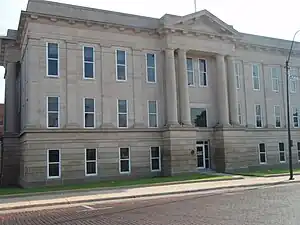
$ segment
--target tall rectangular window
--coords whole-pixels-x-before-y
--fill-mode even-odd
[[[279,143],[279,154],[280,162],[285,162],[286,161],[285,158],[285,154],[284,143]]]
[[[49,179],[56,178],[60,178],[61,176],[61,159],[60,150],[48,150],[47,153],[47,178]]]
[[[187,69],[188,83],[189,86],[193,86],[195,85],[194,80],[194,72],[193,59],[191,58],[187,58],[186,61],[187,65]]]
[[[128,101],[126,100],[118,100],[118,104],[117,108],[118,108],[117,112],[118,116],[118,127],[121,128],[127,128],[128,126]]]
[[[299,109],[296,107],[292,107],[293,119],[293,127],[295,128],[299,128],[299,115],[300,117],[299,113]]]
[[[130,150],[127,146],[126,148],[119,148],[119,172],[122,173],[130,173],[131,169],[130,156]]]
[[[238,116],[239,124],[242,124],[242,118],[241,105],[242,104],[238,103]]]
[[[263,126],[262,117],[262,112],[261,105],[257,104],[255,106],[255,123],[257,128],[261,128]]]
[[[93,98],[84,98],[84,128],[95,128],[95,99]]]
[[[151,172],[160,171],[161,171],[161,160],[160,147],[150,147],[150,160],[151,168]]]
[[[193,123],[195,127],[207,127],[207,110],[204,108],[191,108],[191,117],[192,123]]]
[[[47,76],[59,77],[59,47],[58,43],[47,43]]]
[[[126,51],[122,50],[116,50],[116,77],[117,81],[126,81],[127,79],[127,66]]]
[[[157,105],[157,101],[148,101],[148,126],[152,128],[158,127],[158,122]]]
[[[147,74],[147,82],[150,83],[155,83],[156,81],[156,55],[153,53],[147,53],[146,55],[147,71],[146,70]]]
[[[207,61],[204,59],[199,59],[199,78],[200,86],[204,87],[207,86]]]
[[[85,175],[88,176],[93,176],[97,175],[97,149],[85,149]]]
[[[94,48],[92,47],[88,47],[84,46],[83,49],[83,65],[84,69],[83,74],[84,72],[84,78],[87,79],[94,79],[95,77],[95,70],[94,57],[95,59],[94,52]]]
[[[300,142],[297,142],[297,149],[298,157],[298,161],[300,161]]]
[[[297,79],[296,81],[297,75],[297,70],[294,68],[293,67],[290,71],[290,80],[289,78],[290,86],[290,93],[296,93],[297,87]]]
[[[253,89],[256,90],[260,90],[260,82],[259,65],[255,64],[253,64],[252,67],[252,75]]]
[[[278,92],[279,90],[279,83],[280,73],[280,69],[276,67],[272,67],[271,70],[272,85],[272,89],[274,92]]]
[[[264,143],[260,143],[259,146],[259,156],[260,164],[266,164],[267,160],[266,151],[265,145]]]
[[[240,87],[240,82],[241,68],[241,64],[239,62],[235,62],[234,65],[234,72],[236,80],[236,85],[238,90]]]
[[[47,99],[47,128],[59,128],[60,126],[60,97],[56,96],[48,96]]]
[[[276,128],[280,128],[281,126],[281,110],[280,106],[276,105],[274,107],[274,112],[275,126]]]

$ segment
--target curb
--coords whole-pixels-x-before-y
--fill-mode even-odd
[[[253,184],[247,185],[227,186],[223,187],[211,188],[202,189],[190,190],[179,191],[160,193],[151,194],[135,195],[131,196],[113,197],[105,198],[86,200],[68,201],[68,199],[65,199],[65,200],[61,202],[51,203],[35,204],[31,205],[21,206],[6,207],[0,208],[1,211],[6,210],[12,210],[28,208],[43,207],[59,205],[67,205],[85,203],[100,202],[116,200],[122,200],[135,199],[147,197],[164,196],[172,195],[176,194],[195,193],[199,193],[207,191],[223,190],[227,189],[240,188],[261,187],[264,186],[266,187],[271,186],[275,186],[283,184],[296,183],[300,183],[300,180],[295,180],[291,181],[282,181],[270,183]]]

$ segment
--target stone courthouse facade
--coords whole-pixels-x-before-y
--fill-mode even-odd
[[[286,103],[284,64],[291,42],[277,39],[241,33],[206,10],[183,16],[165,14],[159,19],[38,0],[29,0],[26,11],[21,12],[18,30],[9,30],[6,36],[0,39],[0,64],[6,68],[5,109],[5,132],[3,142],[3,184],[19,184],[25,187],[83,182],[107,179],[118,179],[167,175],[208,169],[224,172],[274,166],[287,166]],[[298,80],[290,80],[290,86],[293,151],[293,161],[296,166],[300,158],[300,102],[300,86]],[[300,44],[296,43],[290,72],[298,76],[300,64]]]

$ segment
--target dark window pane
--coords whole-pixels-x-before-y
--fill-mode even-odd
[[[58,44],[56,43],[48,43],[48,58],[51,58],[58,59]]]
[[[58,76],[58,60],[48,59],[48,75],[57,76]]]
[[[147,57],[147,67],[155,67],[155,55],[153,54],[149,54],[148,52]]]
[[[206,109],[198,108],[191,108],[191,117],[192,121],[196,127],[207,127],[207,126]]]
[[[92,160],[96,160],[96,149],[87,149],[86,152],[86,159],[87,161]]]
[[[297,149],[300,150],[300,142],[297,142]]]
[[[207,84],[207,79],[206,74],[202,73],[200,77],[201,81],[200,79],[200,84],[204,86],[208,85]]]
[[[149,101],[148,103],[148,107],[149,113],[157,113],[156,106],[156,101]]]
[[[261,163],[265,163],[266,161],[266,155],[263,153],[261,153],[260,156],[260,161]]]
[[[152,170],[160,170],[160,166],[159,159],[152,159]]]
[[[127,113],[127,101],[125,100],[118,100],[118,112],[121,113]]]
[[[93,48],[91,47],[84,47],[84,61],[93,62],[94,60]]]
[[[117,64],[125,65],[126,61],[126,52],[124,51],[118,50],[117,53]]]
[[[279,143],[279,147],[280,151],[284,151],[284,143]]]
[[[118,80],[126,80],[126,73],[125,71],[126,67],[122,65],[118,65],[117,68],[117,76]]]
[[[127,115],[125,114],[119,114],[119,127],[127,127]]]
[[[159,147],[151,147],[151,156],[152,158],[157,157],[161,156],[159,154]]]
[[[50,164],[52,162],[59,162],[59,150],[49,150],[49,154],[48,152],[49,156],[49,160]]]
[[[121,172],[129,172],[129,160],[122,160],[121,163]]]
[[[256,124],[257,127],[262,127],[262,122],[260,117],[257,117]]]
[[[94,112],[94,99],[86,98],[85,101],[85,112]]]
[[[300,151],[298,151],[298,160],[300,160]]]
[[[149,117],[149,126],[152,127],[157,127],[158,126],[157,123],[157,118],[155,114],[150,114]]]
[[[194,72],[188,72],[188,85],[193,85],[194,83],[194,77],[192,76],[194,76],[193,73]]]
[[[260,145],[259,143],[259,148],[260,152],[265,152],[265,144],[261,143]]]
[[[50,164],[49,167],[49,177],[58,177],[59,175],[59,164]]]
[[[155,82],[155,68],[147,68],[148,82]]]
[[[281,162],[285,161],[285,156],[284,152],[281,152],[280,155],[280,161],[283,161]]]
[[[280,119],[277,118],[276,121],[276,127],[281,127],[281,124]]]
[[[200,66],[200,71],[202,72],[206,72],[207,71],[206,68],[206,61],[204,60],[199,59],[201,60],[199,60]]]
[[[59,113],[48,113],[48,127],[54,127],[52,128],[59,127],[58,114]]]
[[[193,60],[190,58],[188,58],[187,61],[187,70],[192,71],[193,71]]]
[[[93,63],[85,63],[85,67],[84,68],[85,72],[84,77],[87,78],[93,78],[94,76],[94,72]]]
[[[85,127],[89,127],[93,128],[94,126],[94,114],[88,113],[86,113],[85,116]]]
[[[58,97],[48,97],[48,111],[57,112],[59,107],[58,108],[58,104],[59,102]]]
[[[87,166],[86,164],[87,168],[87,174],[95,174],[96,172],[96,163],[94,162],[87,162]]]
[[[121,159],[129,159],[129,149],[127,148],[120,148],[120,155]]]

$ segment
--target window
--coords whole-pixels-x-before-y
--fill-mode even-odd
[[[151,171],[153,172],[162,170],[161,169],[161,162],[160,147],[150,147],[150,159]]]
[[[234,72],[236,79],[236,84],[238,90],[240,87],[240,80],[241,68],[241,64],[237,62],[235,62],[234,65]]]
[[[266,152],[265,144],[264,143],[260,143],[259,146],[259,156],[260,164],[266,164],[267,161]]]
[[[274,112],[275,122],[275,126],[276,128],[280,128],[281,126],[281,111],[280,106],[276,105],[275,107],[274,105]]]
[[[60,107],[59,108],[60,103],[59,103],[60,98],[56,96],[50,97],[48,95],[47,100],[47,128],[59,128],[60,124],[60,115],[59,111]]]
[[[126,51],[120,50],[116,50],[116,77],[117,81],[125,81],[127,80],[127,76],[126,55]]]
[[[204,108],[191,108],[191,119],[193,124],[197,127],[207,127],[207,110]]]
[[[292,107],[293,119],[293,124],[294,128],[299,128],[299,115],[300,117],[299,113],[299,109],[295,107]]]
[[[199,59],[199,67],[200,75],[199,73],[200,79],[200,86],[207,86],[207,61],[204,59]]]
[[[85,47],[84,45],[83,49],[83,53],[84,69],[83,74],[84,72],[84,78],[87,79],[93,79],[95,77],[95,73],[94,58],[95,58],[94,53],[94,48],[92,47]]]
[[[147,82],[150,83],[155,83],[156,81],[156,55],[152,53],[147,53],[146,55],[147,71]]]
[[[262,112],[261,105],[257,104],[256,106],[255,104],[255,123],[257,128],[261,128],[263,126],[262,119]]]
[[[240,124],[242,124],[242,116],[241,109],[241,105],[242,104],[238,103],[238,119]]]
[[[59,45],[56,43],[47,43],[47,76],[59,77]]]
[[[256,90],[260,90],[260,84],[259,69],[259,65],[254,64],[253,66],[252,64],[252,73],[253,89]]]
[[[127,146],[127,148],[120,148],[119,151],[119,172],[122,173],[130,173],[131,169],[130,160],[130,150]]]
[[[121,128],[127,128],[128,126],[128,104],[127,100],[118,100],[118,127]]]
[[[60,178],[61,174],[61,161],[60,150],[48,150],[47,155],[47,175],[48,179],[55,178]]]
[[[86,176],[90,176],[97,175],[97,150],[95,149],[85,149],[85,174]]]
[[[297,75],[297,70],[294,68],[293,67],[290,71],[290,75],[289,79],[290,85],[290,92],[292,93],[296,93],[297,85],[296,79]]]
[[[148,126],[153,128],[158,127],[158,123],[157,106],[157,101],[148,101]]]
[[[84,128],[95,128],[95,99],[93,98],[84,98]]]
[[[272,86],[272,90],[276,92],[279,92],[279,84],[280,70],[279,68],[274,67],[272,68],[271,69]]]
[[[297,142],[297,146],[298,156],[298,161],[300,161],[300,142]]]
[[[193,86],[195,85],[194,82],[194,74],[193,59],[191,58],[187,58],[186,62],[187,64],[187,68],[188,84],[189,86]]]
[[[285,162],[285,156],[284,143],[279,143],[279,152],[280,162]]]

